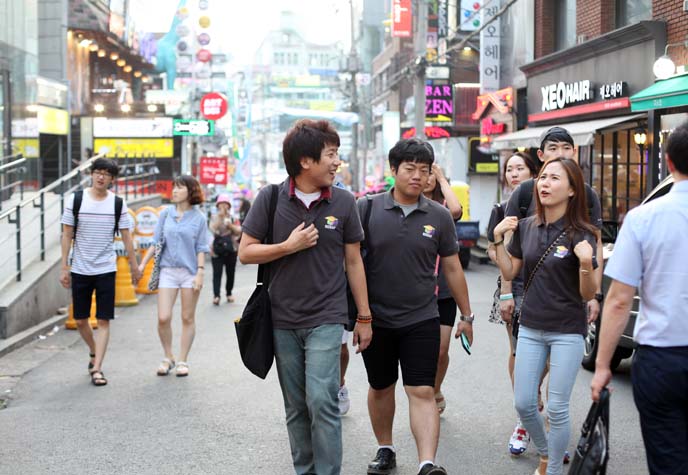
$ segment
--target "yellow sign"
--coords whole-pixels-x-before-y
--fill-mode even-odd
[[[108,157],[121,156],[151,156],[157,158],[173,158],[174,154],[173,149],[173,138],[110,138],[106,139],[98,138],[94,140],[94,150],[98,153],[105,153]]]
[[[201,16],[198,21],[200,27],[203,28],[207,28],[210,26],[211,22],[210,18],[207,16]]]
[[[450,185],[454,193],[459,200],[463,210],[461,221],[466,221],[470,220],[470,200],[469,195],[470,193],[468,184],[461,182],[457,184]]]
[[[39,139],[35,138],[14,138],[13,141],[13,145],[17,152],[22,154],[26,158],[39,158]]]
[[[476,172],[479,173],[499,173],[499,163],[495,162],[496,163],[476,163]]]
[[[65,110],[42,106],[37,106],[38,129],[40,133],[60,135],[67,135],[69,131],[69,113]]]

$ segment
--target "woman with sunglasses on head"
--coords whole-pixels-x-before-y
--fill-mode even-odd
[[[513,281],[506,280],[500,275],[498,279],[493,308],[488,320],[493,323],[503,325],[507,332],[510,348],[508,362],[508,371],[513,388],[513,373],[515,357],[516,340],[512,333],[512,328],[511,324],[513,315],[520,311],[523,295],[523,282],[520,275],[515,277]],[[503,167],[503,180],[510,193],[523,182],[536,176],[537,172],[535,162],[528,154],[521,152],[516,152],[505,161]],[[494,244],[494,228],[505,218],[506,201],[495,204],[492,210],[487,230],[488,239],[490,243],[488,247],[488,254],[491,260],[496,264],[496,254]],[[513,456],[519,456],[526,451],[530,439],[519,418],[508,443],[509,452]],[[511,239],[511,232],[505,236],[508,243]],[[542,407],[540,401],[538,407]]]
[[[570,437],[569,401],[584,351],[584,336],[587,330],[588,320],[585,302],[593,298],[597,288],[597,280],[593,271],[597,266],[595,228],[590,224],[582,171],[574,160],[563,158],[556,158],[545,162],[536,181],[536,215],[520,220],[515,217],[507,217],[494,228],[497,263],[504,278],[512,280],[524,269],[524,296],[521,310],[514,373],[514,389],[515,407],[540,455],[540,463],[534,474],[559,475],[563,473],[563,459]],[[544,421],[538,410],[538,391],[548,355],[550,359],[550,369],[547,410],[550,426],[549,434],[545,430]],[[503,237],[509,231],[514,233],[506,251]]]
[[[440,348],[437,371],[435,379],[435,400],[439,413],[443,413],[446,407],[446,401],[441,391],[441,386],[447,372],[449,361],[449,346],[451,339],[451,333],[455,322],[457,311],[457,304],[451,296],[448,284],[439,266],[439,257],[438,257],[436,273],[438,280],[436,291],[438,308],[440,316]],[[426,198],[433,200],[448,208],[454,220],[459,220],[463,212],[461,204],[451,188],[448,180],[437,163],[433,163],[427,186],[423,191]]]
[[[172,205],[162,211],[154,235],[154,243],[164,240],[160,263],[160,275],[158,289],[158,332],[164,352],[164,357],[157,371],[158,376],[167,376],[176,365],[176,376],[183,377],[189,375],[188,356],[195,334],[195,311],[199,295],[203,286],[205,254],[209,251],[206,216],[196,207],[205,200],[199,183],[193,176],[183,175],[173,180]],[[176,363],[172,350],[172,333],[171,322],[173,309],[178,293],[181,293],[182,315],[182,329],[179,359]],[[139,267],[142,271],[155,252],[153,245],[144,257]]]

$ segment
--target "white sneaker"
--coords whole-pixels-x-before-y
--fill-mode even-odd
[[[510,439],[508,446],[511,456],[519,456],[523,454],[527,449],[530,438],[527,432],[519,420]]]
[[[344,386],[341,386],[338,393],[338,399],[340,415],[344,415],[349,412],[350,406],[350,402],[348,389]]]

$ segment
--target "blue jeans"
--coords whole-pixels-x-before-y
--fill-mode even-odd
[[[547,475],[559,475],[563,473],[563,457],[569,441],[570,432],[569,403],[571,394],[584,352],[584,337],[579,334],[565,334],[531,329],[521,325],[519,332],[514,371],[514,389],[515,407],[526,429],[540,454],[549,457]],[[545,431],[544,422],[538,411],[538,388],[548,355],[550,360],[547,406],[550,428],[549,435]]]
[[[286,420],[293,462],[296,474],[338,475],[341,469],[342,453],[342,442],[341,423],[338,402],[338,394],[340,378],[340,356],[342,336],[342,324],[329,324],[307,329],[287,330],[274,329],[274,347],[277,371],[285,405]]]

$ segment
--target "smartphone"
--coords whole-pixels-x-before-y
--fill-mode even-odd
[[[471,347],[470,343],[468,339],[464,333],[462,333],[460,337],[462,347],[466,352],[469,355],[471,355]]]

